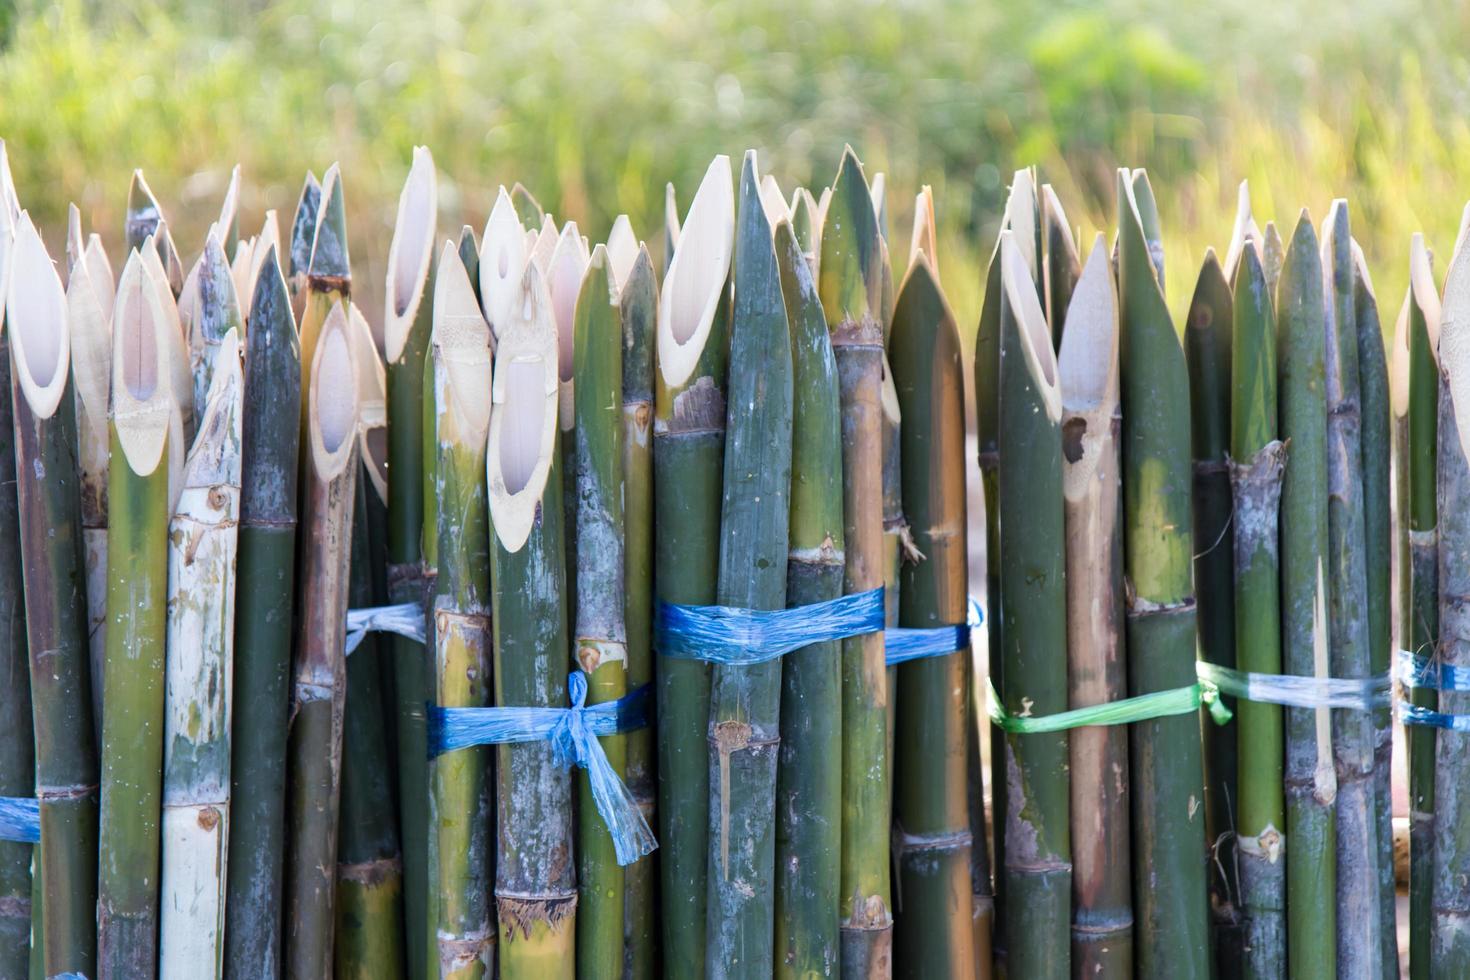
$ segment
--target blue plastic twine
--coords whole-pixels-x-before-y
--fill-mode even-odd
[[[26,797],[0,797],[0,840],[25,843],[38,843],[40,839],[39,804],[38,799]]]
[[[647,722],[648,685],[615,701],[586,706],[587,682],[581,671],[572,672],[568,681],[571,706],[567,708],[523,707],[445,708],[430,705],[426,706],[430,757],[469,746],[544,741],[551,741],[554,763],[566,769],[574,765],[587,770],[594,802],[613,839],[619,865],[627,866],[657,848],[657,843],[634,798],[610,765],[597,737],[623,733],[643,727]]]
[[[1397,676],[1401,683],[1410,688],[1432,689],[1441,691],[1470,692],[1470,667],[1432,662],[1407,650],[1399,650],[1396,654]]]
[[[817,603],[777,610],[753,610],[722,606],[695,606],[658,602],[655,615],[655,645],[660,655],[730,665],[762,664],[814,643],[884,630],[884,591],[881,587]]]
[[[931,628],[891,627],[885,630],[885,658],[888,666],[926,657],[945,656],[951,653],[969,649],[972,629],[980,626],[984,619],[981,607],[975,597],[967,597],[967,620],[966,624]]]
[[[368,632],[375,631],[396,633],[422,643],[426,640],[425,619],[422,607],[417,603],[404,603],[394,605],[349,609],[347,613],[345,654],[351,654],[360,644]]]

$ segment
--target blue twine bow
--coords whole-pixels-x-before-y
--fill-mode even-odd
[[[972,629],[980,626],[983,621],[983,611],[976,599],[972,596],[967,598],[967,620],[965,624],[926,628],[891,627],[885,630],[885,658],[888,666],[926,657],[945,656],[951,653],[969,649]]]
[[[426,637],[423,609],[418,603],[404,603],[394,605],[349,609],[347,613],[345,654],[351,654],[360,644],[369,631],[392,632],[423,643]]]
[[[0,797],[0,840],[25,843],[38,843],[40,839],[39,804],[38,799],[27,797]]]
[[[568,679],[570,708],[525,707],[444,708],[431,705],[426,706],[430,757],[469,746],[544,741],[551,742],[554,763],[562,768],[579,767],[587,771],[594,802],[613,840],[619,865],[627,866],[655,849],[658,845],[634,798],[610,764],[597,737],[627,732],[647,725],[648,684],[612,702],[586,706],[587,682],[581,671],[573,671]]]
[[[883,631],[885,590],[881,587],[821,602],[778,610],[754,610],[723,606],[695,606],[658,602],[655,615],[655,645],[660,655],[730,665],[754,665],[774,660],[792,651],[819,642]]]

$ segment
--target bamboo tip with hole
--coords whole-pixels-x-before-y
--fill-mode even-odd
[[[527,247],[528,237],[509,193],[501,186],[483,233],[479,271],[479,284],[483,311],[497,339],[500,333],[500,322],[509,318],[531,252]]]
[[[678,246],[663,281],[658,314],[657,353],[660,370],[666,384],[673,388],[688,380],[703,352],[729,276],[734,240],[735,204],[730,157],[719,154],[709,165],[682,224]]]
[[[1012,230],[1002,230],[1001,245],[1003,299],[1016,327],[1020,350],[1050,419],[1060,421],[1062,408],[1057,366],[1048,328],[1030,271]]]
[[[312,238],[308,276],[313,279],[322,278],[346,280],[350,278],[350,261],[348,251],[345,208],[339,164],[334,162],[328,169],[322,181],[314,233]]]
[[[434,397],[438,406],[440,442],[483,442],[489,423],[489,389],[491,385],[491,337],[466,270],[459,259],[456,244],[447,238],[442,246],[433,300],[433,324],[431,338],[437,364],[443,368],[442,376],[437,370]]]
[[[386,352],[390,363],[397,363],[401,358],[424,296],[431,262],[436,228],[437,206],[437,177],[432,157],[426,147],[415,147],[411,166],[400,195],[387,266],[384,332]]]
[[[157,280],[146,270],[146,261],[137,250],[131,252],[121,275],[113,314],[112,391],[112,418],[125,464],[135,473],[145,477],[156,470],[170,435],[170,424],[176,410],[168,354],[171,333],[176,334],[176,326],[165,313]]]
[[[10,247],[8,295],[3,314],[8,321],[12,347],[12,365],[21,390],[32,413],[39,418],[50,418],[59,406],[68,378],[70,358],[66,296],[53,263],[27,212],[21,212]]]
[[[348,315],[342,302],[336,302],[332,307],[324,323],[313,361],[310,377],[308,424],[309,455],[316,475],[320,480],[330,480],[341,473],[350,459],[359,423],[359,409],[357,393],[357,371]]]
[[[1058,373],[1064,406],[1067,411],[1077,413],[1100,410],[1111,413],[1119,397],[1118,357],[1119,351],[1118,301],[1109,252],[1104,236],[1100,233],[1095,236],[1090,253],[1075,287],[1066,314],[1067,329],[1063,334],[1058,357]]]

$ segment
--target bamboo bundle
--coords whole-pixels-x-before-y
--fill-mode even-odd
[[[730,366],[721,513],[717,602],[721,605],[759,610],[778,610],[786,606],[786,561],[789,547],[792,417],[792,361],[790,337],[770,227],[761,204],[755,152],[748,150],[742,166],[732,278],[734,301],[730,324]],[[708,732],[709,797],[708,934],[704,972],[711,977],[772,975],[773,963],[775,807],[782,663],[773,659],[758,665],[716,665],[711,686]]]
[[[539,269],[529,264],[518,279],[518,301],[506,303],[507,316],[496,323],[498,354],[494,373],[487,455],[487,478],[490,519],[495,702],[498,707],[562,707],[567,699],[564,653],[567,646],[559,467],[562,460],[556,446],[559,372],[555,322]],[[506,980],[574,975],[577,885],[574,878],[571,774],[555,764],[552,744],[537,741],[497,745],[497,848],[495,896],[500,927],[499,968]]]
[[[34,865],[46,918],[36,922],[36,944],[44,948],[44,973],[49,976],[75,971],[92,976],[96,966],[97,760],[90,689],[80,487],[70,367],[69,313],[66,297],[44,247],[28,216],[22,213],[9,259],[11,280],[0,318],[7,320],[10,350],[4,364],[11,374],[0,400],[15,413],[0,442],[16,497],[0,502],[8,511],[18,549],[13,594],[19,604],[23,576],[25,611],[13,610],[13,621],[26,632],[14,638],[11,707],[28,709],[7,723],[21,737],[7,740],[6,754],[26,767],[5,775],[7,783],[18,777],[26,788],[5,786],[6,793],[29,796],[32,777],[40,805],[43,846],[36,848]],[[33,650],[28,686],[20,659]],[[28,775],[34,717],[34,777]],[[6,844],[6,850],[26,851],[25,845]]]
[[[843,594],[862,593],[882,585],[882,409],[883,335],[879,238],[866,182],[860,162],[850,148],[845,148],[832,195],[831,223],[823,222],[818,285],[838,370],[843,442],[845,568]],[[866,634],[842,640],[843,808],[842,875],[840,897],[842,974],[856,977],[881,976],[889,972],[891,956],[890,867],[889,859],[890,803],[887,774],[887,681],[882,634]]]
[[[1120,497],[1120,427],[1118,303],[1106,243],[1099,234],[1066,306],[1058,367],[1062,395],[1063,485],[1065,513],[1068,707],[1077,708],[1121,700],[1127,694],[1127,664],[1123,638],[1123,566]],[[1072,854],[1073,858],[1071,950],[1075,975],[1131,975],[1133,923],[1130,875],[1127,729],[1114,726],[1075,729],[1070,737]]]
[[[1280,565],[1283,668],[1289,674],[1322,678],[1330,675],[1325,568],[1328,535],[1327,458],[1323,276],[1316,235],[1309,215],[1303,209],[1282,260],[1276,292],[1280,437],[1288,446],[1280,508]],[[1291,976],[1335,976],[1336,964],[1336,927],[1336,772],[1333,764],[1330,708],[1286,710],[1285,791],[1288,853],[1286,890],[1288,971]]]
[[[716,601],[721,487],[725,441],[729,313],[727,281],[730,268],[735,214],[729,158],[718,155],[711,163],[686,216],[675,255],[663,282],[658,312],[654,431],[655,518],[659,533],[655,542],[655,585],[660,601],[682,604],[710,604]],[[660,857],[664,968],[671,976],[703,977],[705,959],[708,786],[707,782],[710,665],[700,661],[660,657],[656,663],[659,779]]]
[[[172,504],[171,484],[177,404],[170,389],[174,372],[168,359],[178,354],[166,337],[177,326],[167,315],[155,280],[145,270],[146,261],[135,249],[124,268],[114,309],[111,444],[109,475],[108,590],[99,825],[100,846],[97,914],[99,977],[151,977],[157,968],[159,825],[162,779],[168,523]]]
[[[779,763],[776,802],[775,972],[785,979],[827,974],[839,958],[838,906],[841,840],[841,676],[838,641],[827,641],[787,653],[782,666]],[[843,549],[841,426],[836,366],[821,303],[808,261],[788,221],[775,228],[775,248],[791,339],[793,370],[791,497],[786,603],[792,607],[839,598],[842,593]]]
[[[432,271],[437,205],[437,177],[430,151],[418,146],[400,200],[388,261],[384,323],[387,370],[388,505],[387,549],[389,601],[427,603],[425,539],[437,537],[437,530],[426,522],[424,458],[426,453],[424,416],[433,398],[425,398],[425,376],[433,310],[428,288]],[[429,972],[431,928],[428,917],[428,770],[424,705],[430,694],[429,660],[421,643],[396,635],[389,640],[396,704],[396,720],[399,819],[402,841],[404,932],[409,978],[423,980]]]
[[[241,377],[237,330],[231,326],[215,352],[197,438],[184,465],[182,492],[168,527],[169,598],[166,636],[162,813],[162,869],[160,883],[160,973],[165,976],[219,976],[222,970],[226,862],[230,822],[230,739],[237,543],[241,484]],[[201,305],[202,318],[215,318],[208,301]]]
[[[227,868],[224,974],[232,980],[273,980],[281,974],[281,908],[285,841],[285,803],[289,685],[297,515],[299,346],[286,283],[273,244],[268,250],[255,283],[247,335],[242,403],[241,497],[238,545],[231,739],[230,791],[232,818]]]
[[[1138,695],[1195,684],[1195,613],[1190,566],[1194,549],[1190,518],[1188,374],[1164,300],[1162,268],[1148,238],[1136,191],[1148,181],[1120,172],[1118,185],[1123,469],[1125,573],[1130,584],[1126,606],[1131,695]],[[1200,977],[1209,975],[1208,901],[1204,862],[1204,820],[1199,806],[1203,777],[1197,717],[1178,715],[1137,723],[1131,729],[1130,791],[1133,799],[1135,922],[1135,963],[1140,976]]]
[[[323,977],[332,971],[335,877],[345,687],[344,634],[357,460],[358,415],[355,359],[345,305],[336,303],[323,324],[307,388],[308,405],[301,516],[305,532],[300,544],[298,576],[301,581],[288,753],[289,793],[286,893],[286,974],[290,977]]]
[[[895,962],[901,975],[973,977],[978,969],[972,920],[971,841],[966,784],[969,718],[970,653],[968,646],[944,656],[923,659],[897,667],[895,748],[894,837],[902,907],[895,923]],[[903,627],[933,628],[962,623],[967,614],[964,452],[964,390],[961,346],[955,322],[925,249],[918,249],[897,292],[890,346],[895,392],[902,414],[902,488],[906,515],[914,529],[914,546],[923,559],[903,565],[899,619]]]

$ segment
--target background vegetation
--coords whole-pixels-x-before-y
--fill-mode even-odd
[[[1036,163],[1085,235],[1112,227],[1112,169],[1121,163],[1149,168],[1166,230],[1171,306],[1182,313],[1204,250],[1227,241],[1238,180],[1250,178],[1258,217],[1290,226],[1302,205],[1320,219],[1331,196],[1350,197],[1354,232],[1366,248],[1390,326],[1404,292],[1409,234],[1418,229],[1447,257],[1470,186],[1470,10],[1451,0],[1381,0],[1369,5],[1320,0],[1216,0],[1207,6],[1167,0],[716,0],[526,0],[480,3],[463,0],[237,0],[212,4],[194,0],[0,0],[0,123],[20,193],[59,255],[67,202],[75,199],[118,257],[129,170],[144,167],[189,258],[199,250],[232,163],[244,164],[243,226],[257,227],[265,208],[291,209],[304,172],[340,160],[345,174],[359,296],[375,319],[399,185],[415,142],[430,145],[441,170],[441,233],[484,222],[497,184],[522,180],[559,219],[574,218],[595,241],[622,210],[657,249],[665,181],[673,181],[685,204],[711,154],[755,148],[785,188],[829,183],[843,142],[853,142],[871,173],[887,171],[894,240],[907,243],[913,193],[921,180],[935,185],[944,280],[963,325],[976,320],[981,276],[1014,167]]]

